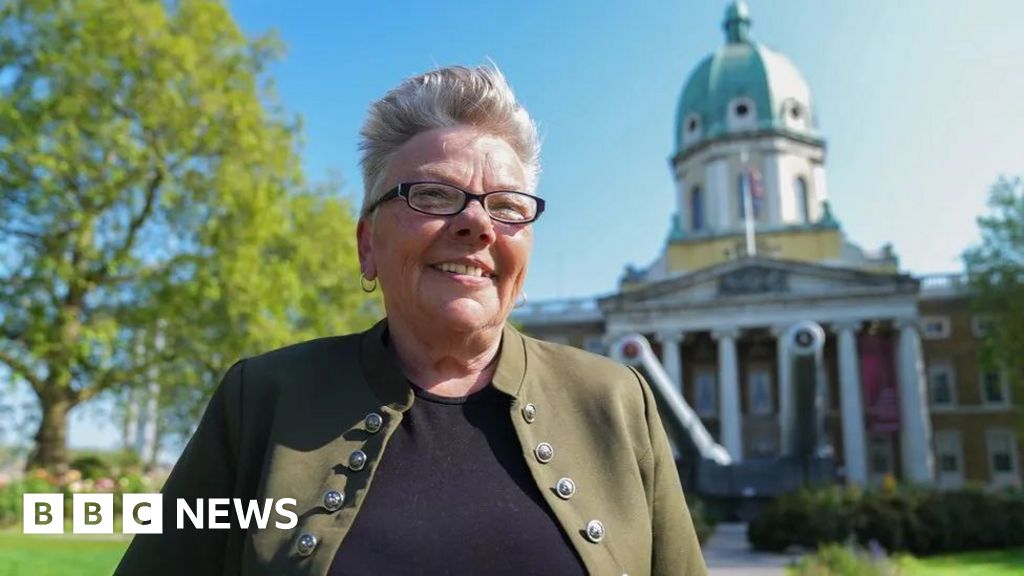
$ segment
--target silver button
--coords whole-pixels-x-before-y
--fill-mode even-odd
[[[563,477],[556,483],[556,492],[560,498],[568,500],[575,494],[576,486],[573,480],[567,477]]]
[[[522,413],[524,418],[527,423],[533,423],[536,418],[536,406],[531,403],[527,403],[522,409]]]
[[[343,492],[331,490],[324,494],[323,499],[323,507],[332,512],[338,510],[343,505],[345,497]]]
[[[538,461],[542,463],[549,463],[553,457],[553,448],[548,442],[540,442],[535,449],[535,454]]]
[[[357,450],[352,452],[349,458],[348,465],[349,468],[354,471],[359,471],[363,469],[367,460],[366,454],[362,450]]]
[[[318,544],[318,540],[313,534],[305,533],[300,535],[297,542],[297,551],[302,556],[309,556]]]
[[[587,539],[594,543],[598,543],[605,537],[605,529],[602,523],[598,520],[591,520],[587,525],[585,530]]]
[[[371,413],[366,416],[365,421],[365,426],[367,431],[371,433],[377,433],[381,429],[383,424],[383,420],[382,416],[376,413]]]

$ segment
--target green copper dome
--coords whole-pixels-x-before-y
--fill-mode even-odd
[[[682,153],[702,143],[733,133],[775,131],[814,141],[820,141],[815,125],[810,90],[798,69],[786,57],[750,39],[751,20],[748,7],[743,0],[736,0],[727,7],[723,26],[727,42],[714,53],[702,60],[685,84],[678,106],[676,128],[676,150]]]

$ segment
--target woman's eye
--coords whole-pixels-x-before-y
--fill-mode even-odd
[[[489,204],[488,209],[490,213],[500,218],[511,220],[524,220],[528,218],[529,208],[524,202],[516,198],[507,198],[495,197]]]
[[[443,189],[425,189],[417,191],[417,195],[425,197],[434,198],[441,198],[449,195]]]
[[[522,214],[522,210],[517,206],[509,204],[510,205],[500,205],[492,208],[492,212],[497,212],[497,213],[513,215],[516,214]]]
[[[459,191],[441,186],[420,186],[413,189],[410,195],[410,200],[417,206],[421,206],[430,208],[437,207],[444,207],[456,204],[460,199],[461,194]]]

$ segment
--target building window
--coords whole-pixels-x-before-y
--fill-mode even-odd
[[[746,215],[746,197],[747,195],[745,190],[744,175],[743,171],[741,171],[737,179],[738,217],[741,222],[745,221]]]
[[[928,366],[928,373],[929,395],[930,403],[933,408],[950,408],[955,406],[957,402],[955,379],[954,371],[952,365],[946,362],[937,362]]]
[[[750,413],[757,415],[769,415],[773,413],[772,389],[772,379],[770,371],[763,368],[750,370],[747,377],[748,387],[748,396]]]
[[[960,430],[937,430],[934,435],[937,482],[940,488],[957,488],[962,486],[964,482],[962,439]]]
[[[701,369],[695,371],[694,384],[694,407],[698,415],[702,417],[715,417],[717,414],[717,389],[715,372],[710,369]]]
[[[993,321],[990,317],[982,315],[983,316],[972,316],[972,332],[975,337],[982,338],[991,333]]]
[[[686,124],[686,132],[689,134],[694,134],[698,132],[700,128],[700,118],[699,114],[692,113],[687,117]]]
[[[809,193],[806,180],[801,175],[794,180],[794,191],[796,199],[796,203],[798,208],[798,216],[804,224],[811,222]]]
[[[1017,458],[1016,434],[1010,429],[988,429],[986,433],[986,444],[989,466],[991,483],[996,486],[1019,485],[1020,481],[1019,474],[1019,464]]]
[[[691,113],[684,119],[684,127],[682,133],[682,141],[684,145],[692,144],[698,141],[702,135],[701,115],[697,113]]]
[[[996,370],[984,370],[980,376],[981,392],[982,404],[990,406],[1008,406],[1010,402],[1010,398],[1008,382],[1004,371]]]
[[[694,232],[704,230],[704,211],[703,192],[700,187],[694,187],[691,192],[691,227]]]
[[[951,322],[949,317],[941,316],[930,316],[928,317],[923,317],[921,322],[923,337],[926,339],[945,339],[950,337],[951,331]]]
[[[780,117],[786,127],[792,128],[803,129],[808,128],[809,122],[809,115],[808,108],[798,101],[791,98],[783,102],[780,109]]]

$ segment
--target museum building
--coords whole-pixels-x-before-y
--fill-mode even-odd
[[[1020,485],[1022,453],[1006,374],[982,368],[981,354],[985,320],[971,313],[965,279],[958,274],[915,277],[902,271],[891,245],[871,252],[848,240],[828,201],[825,139],[818,130],[811,90],[790,59],[752,40],[749,7],[741,0],[729,4],[723,24],[725,43],[698,64],[683,86],[674,127],[676,145],[670,160],[676,208],[663,250],[647,268],[626,267],[616,292],[605,296],[531,303],[515,311],[512,318],[533,336],[602,353],[621,336],[635,332],[647,337],[669,376],[712,435],[737,462],[792,453],[787,443],[797,420],[786,332],[799,322],[815,322],[827,331],[820,377],[825,380],[826,430],[841,475],[849,484],[877,485],[889,476],[901,481],[955,488],[971,482],[989,486]]]

